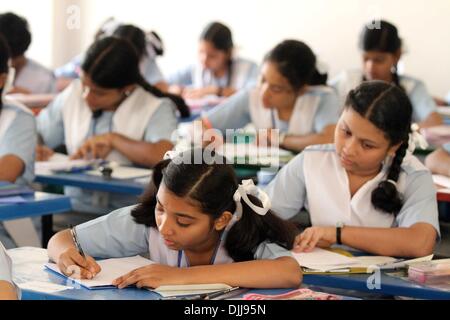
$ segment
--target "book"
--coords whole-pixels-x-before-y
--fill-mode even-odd
[[[33,194],[34,192],[32,189],[26,186],[22,186],[14,184],[7,182],[0,182],[0,197],[11,197],[25,195]]]
[[[61,272],[56,264],[52,263],[45,264],[46,269],[59,275],[66,278],[71,279],[72,282],[90,290],[95,290],[110,289],[117,288],[111,283],[116,279],[138,268],[153,264],[154,262],[140,256],[132,256],[134,257],[119,258],[115,258],[97,261],[102,271],[92,279],[82,279],[67,277]],[[155,288],[144,288],[150,291],[157,293],[163,298],[179,298],[225,291],[233,288],[225,284],[217,283],[213,283],[211,284],[172,285],[166,285]]]
[[[327,250],[315,247],[312,252],[306,253],[298,253],[292,252],[294,257],[302,268],[305,274],[332,274],[355,273],[371,273],[378,269],[378,270],[402,268],[406,267],[411,264],[424,261],[428,261],[432,259],[433,255],[410,260],[402,259],[397,259],[393,257],[383,256],[351,256],[351,254],[346,251],[345,256],[342,251],[333,249]]]

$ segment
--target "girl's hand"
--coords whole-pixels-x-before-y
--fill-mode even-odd
[[[43,145],[38,145],[36,148],[36,161],[48,161],[50,157],[54,154],[54,151],[48,147]]]
[[[219,92],[219,88],[215,86],[207,86],[209,87],[199,88],[185,88],[183,92],[183,98],[186,99],[199,99],[205,97],[203,96],[211,95],[215,95]]]
[[[267,129],[263,130],[259,130],[257,136],[257,145],[259,146],[276,147],[280,147],[279,134],[279,130],[273,129]]]
[[[156,264],[152,264],[147,266],[139,268],[118,278],[111,283],[121,289],[131,285],[135,285],[139,288],[147,287],[152,288],[156,288],[163,285],[185,284],[184,269],[162,265]]]
[[[69,158],[73,159],[105,159],[113,149],[112,145],[113,133],[106,133],[108,134],[99,135],[92,137],[85,141],[83,145]]]
[[[306,229],[300,234],[296,238],[294,242],[294,246],[293,251],[298,253],[303,252],[310,252],[316,247],[327,248],[336,243],[336,227],[311,227]]]
[[[97,263],[92,257],[86,255],[84,259],[75,248],[69,248],[59,256],[58,262],[57,264],[61,272],[67,276],[75,278],[86,279],[91,279],[95,277],[101,270],[100,266]]]

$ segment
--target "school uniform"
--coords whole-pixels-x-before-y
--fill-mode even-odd
[[[57,92],[56,85],[56,80],[53,72],[37,62],[31,59],[27,58],[25,66],[17,74],[14,82],[14,86],[24,88],[28,90],[33,94],[42,94],[55,93]]]
[[[103,112],[99,118],[94,119],[91,111],[82,96],[82,85],[80,80],[75,80],[65,91],[58,95],[50,105],[40,113],[37,119],[38,131],[46,145],[52,148],[65,144],[69,155],[74,154],[89,137],[105,134],[111,132],[116,132],[134,140],[144,141],[154,143],[164,140],[172,141],[172,135],[177,126],[176,107],[169,99],[156,97],[139,86],[125,99],[115,112]],[[73,206],[75,210],[82,211],[103,213],[137,202],[134,197],[119,195],[111,195],[108,207],[101,209],[92,204],[90,193],[81,192],[81,189],[66,188],[68,193],[74,198]],[[108,156],[106,160],[115,161],[123,165],[132,165],[131,161],[114,149]]]
[[[430,172],[413,156],[407,153],[401,166],[401,171],[397,184],[399,192],[403,195],[404,203],[400,211],[396,217],[374,208],[371,202],[371,194],[381,181],[386,180],[391,160],[386,160],[379,174],[361,187],[352,198],[350,194],[348,176],[341,164],[333,144],[319,145],[309,147],[284,167],[266,189],[272,202],[272,210],[284,219],[291,219],[304,207],[309,213],[312,226],[336,226],[339,222],[349,226],[386,228],[399,227],[409,227],[420,222],[431,224],[439,234],[439,227],[436,196],[436,192]]]
[[[139,254],[149,254],[149,259],[157,263],[175,267],[188,267],[189,264],[183,251],[179,251],[170,249],[164,244],[164,240],[157,229],[136,223],[130,213],[136,206],[131,206],[116,210],[107,215],[77,226],[76,230],[79,242],[84,252],[89,255],[98,258],[114,258],[131,256]],[[254,256],[255,259],[274,259],[285,256],[292,256],[289,251],[276,244],[267,242],[262,242],[255,251]],[[220,242],[216,249],[216,253],[211,262],[216,265],[232,263],[233,259],[229,256],[225,248],[226,235]]]
[[[242,128],[251,122],[257,129],[267,129],[271,128],[280,130],[280,132],[295,135],[303,135],[321,132],[326,126],[337,123],[339,116],[339,110],[338,99],[332,88],[324,86],[311,86],[305,93],[297,98],[291,118],[288,122],[280,120],[276,109],[269,109],[264,107],[260,98],[260,89],[257,87],[250,90],[245,90],[238,93],[229,98],[219,105],[205,114],[204,117],[208,119],[213,127],[220,130],[225,133],[226,129],[237,129]]]
[[[155,58],[148,56],[144,56],[140,63],[140,69],[141,73],[146,81],[150,84],[154,85],[160,82],[165,81],[164,77],[161,71],[156,62]],[[75,79],[79,78],[79,75],[85,55],[84,53],[78,55],[65,65],[58,68],[54,71],[55,76],[58,78],[62,77],[67,78],[71,78]]]
[[[187,67],[175,73],[168,77],[169,84],[174,85],[179,85],[194,88],[201,88],[209,86],[215,86],[224,88],[227,87],[231,87],[239,90],[252,87],[256,84],[257,78],[259,73],[258,66],[252,61],[240,58],[235,58],[232,63],[231,70],[231,77],[229,71],[223,76],[219,78],[215,76],[209,69],[205,69],[202,65],[198,63]]]
[[[20,176],[16,179],[15,183],[21,185],[26,185],[32,183],[34,179],[34,171],[35,151],[37,140],[36,124],[34,116],[26,107],[15,101],[5,98],[4,102],[0,115],[0,158],[10,154],[17,157],[24,163],[24,170]],[[19,234],[26,231],[28,236],[26,244],[35,244],[38,237],[35,228],[40,231],[40,219],[35,218],[33,226],[31,219],[25,219],[20,222],[16,220],[0,223],[0,241],[8,248],[14,248],[19,238],[24,238]],[[9,232],[5,230],[5,225],[9,226]]]
[[[20,298],[20,292],[19,288],[15,285],[12,279],[12,263],[11,259],[8,255],[5,248],[1,242],[0,243],[0,281],[4,281],[8,282],[14,286],[17,293]]]
[[[401,86],[406,92],[409,98],[413,108],[413,113],[412,118],[413,122],[422,122],[433,112],[437,112],[437,107],[433,99],[427,90],[423,82],[417,79],[407,76],[399,75],[399,82]],[[334,79],[329,82],[330,86],[334,87],[337,92],[340,99],[341,107],[344,106],[346,98],[350,90],[355,89],[363,80],[364,74],[359,70],[351,70],[343,72]]]
[[[16,181],[17,184],[25,185],[31,183],[34,179],[34,163],[35,151],[37,139],[35,118],[31,112],[24,106],[10,99],[6,98],[0,113],[0,157],[8,155],[13,155],[21,159],[24,164],[24,170],[21,176]]]

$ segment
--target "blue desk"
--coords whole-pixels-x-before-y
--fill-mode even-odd
[[[374,276],[370,274],[329,275],[304,275],[303,284],[312,285],[319,287],[335,288],[358,291],[382,295],[403,296],[424,299],[450,299],[450,291],[446,291],[435,289],[417,284],[398,278],[387,275],[382,272],[381,275],[380,280],[381,288],[371,290],[368,288],[367,281],[369,277]]]
[[[117,193],[128,194],[138,196],[142,194],[145,189],[146,185],[138,183],[133,180],[120,180],[116,179],[106,180],[101,177],[89,175],[81,173],[70,173],[66,174],[62,174],[36,175],[35,182],[51,185],[66,186],[78,187],[84,189]]]
[[[44,247],[53,234],[52,214],[63,213],[71,210],[70,198],[66,196],[44,193],[40,192],[36,192],[32,195],[23,196],[27,201],[23,203],[11,204],[0,204],[0,221],[11,220],[23,218],[28,218],[40,216],[42,217],[42,243]]]
[[[159,295],[153,292],[136,288],[95,290],[89,290],[67,281],[66,279],[52,272],[44,270],[44,264],[48,261],[46,250],[38,248],[19,248],[8,250],[8,254],[11,256],[13,263],[13,279],[18,285],[31,281],[48,282],[73,288],[57,292],[49,293],[39,292],[25,289],[21,291],[23,300],[155,300],[160,299]],[[281,294],[293,289],[253,289],[248,292],[263,294]],[[345,300],[353,300],[354,298],[348,297],[344,297]]]
[[[66,196],[37,192],[32,195],[28,195],[24,197],[27,201],[23,203],[13,204],[0,204],[0,221],[17,219],[29,217],[41,216],[58,213],[62,213],[71,210],[70,198]]]

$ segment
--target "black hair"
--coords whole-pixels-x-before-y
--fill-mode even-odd
[[[325,85],[327,80],[327,74],[321,74],[316,67],[316,57],[310,47],[301,41],[293,40],[285,40],[279,44],[266,55],[264,59],[265,62],[271,62],[276,64],[280,73],[286,78],[294,89],[295,90],[299,90],[305,85]]]
[[[12,58],[15,58],[22,55],[26,52],[28,48],[31,43],[32,38],[27,20],[11,12],[0,14],[0,32],[5,38],[9,46]]]
[[[360,50],[365,51],[375,51],[393,54],[397,54],[402,47],[402,41],[398,34],[397,28],[392,24],[384,20],[380,20],[377,24],[371,25],[366,24],[363,28],[361,32],[359,42],[359,46]],[[393,81],[397,86],[401,87],[400,84],[396,66],[395,66],[392,72]]]
[[[200,36],[200,40],[206,41],[212,43],[215,48],[229,54],[229,60],[227,61],[228,77],[228,81],[227,86],[230,86],[231,81],[233,61],[232,58],[232,52],[234,45],[232,37],[232,33],[230,29],[225,25],[219,22],[211,22],[205,27]]]
[[[401,165],[408,149],[409,135],[411,129],[412,113],[412,105],[406,93],[398,87],[383,81],[367,81],[350,91],[346,99],[345,108],[350,108],[369,121],[384,133],[391,146],[400,145],[390,165],[386,180],[381,182],[375,190],[373,190],[371,200],[374,207],[387,213],[397,215],[403,205],[402,195],[398,191],[396,185],[388,181],[397,182],[401,171]]]
[[[8,62],[10,58],[10,51],[6,40],[0,33],[0,75],[3,74],[7,74],[9,70],[9,67]],[[3,102],[1,98],[3,93],[4,87],[0,89],[0,110],[1,112],[3,106]]]
[[[145,34],[143,30],[133,25],[121,25],[117,27],[113,33],[113,36],[119,37],[129,41],[135,48],[138,54],[140,61],[146,54],[146,38]]]
[[[177,196],[184,198],[196,205],[213,219],[219,218],[224,211],[235,212],[236,206],[233,196],[239,186],[232,166],[226,163],[226,158],[212,153],[211,160],[206,160],[203,156],[204,149],[192,149],[186,151],[172,160],[164,160],[154,167],[152,182],[144,195],[140,204],[131,213],[136,223],[145,225],[149,227],[157,228],[155,217],[156,194],[162,181],[165,187]],[[270,211],[262,217],[255,212],[241,199],[243,210],[242,218],[232,226],[227,235],[224,245],[230,257],[235,261],[244,261],[253,260],[254,254],[258,245],[267,240],[278,244],[288,249],[292,248],[297,230],[294,225],[279,218]],[[261,206],[259,199],[249,194],[249,199],[256,205]]]
[[[181,117],[190,117],[190,112],[189,108],[181,97],[173,94],[165,94],[155,87],[149,84],[142,76],[139,68],[139,57],[138,52],[134,46],[127,40],[113,36],[103,38],[95,42],[88,50],[81,67],[84,72],[89,75],[93,82],[97,85],[103,88],[114,89],[118,89],[132,84],[136,84],[157,97],[166,97],[172,100],[179,110]]]

